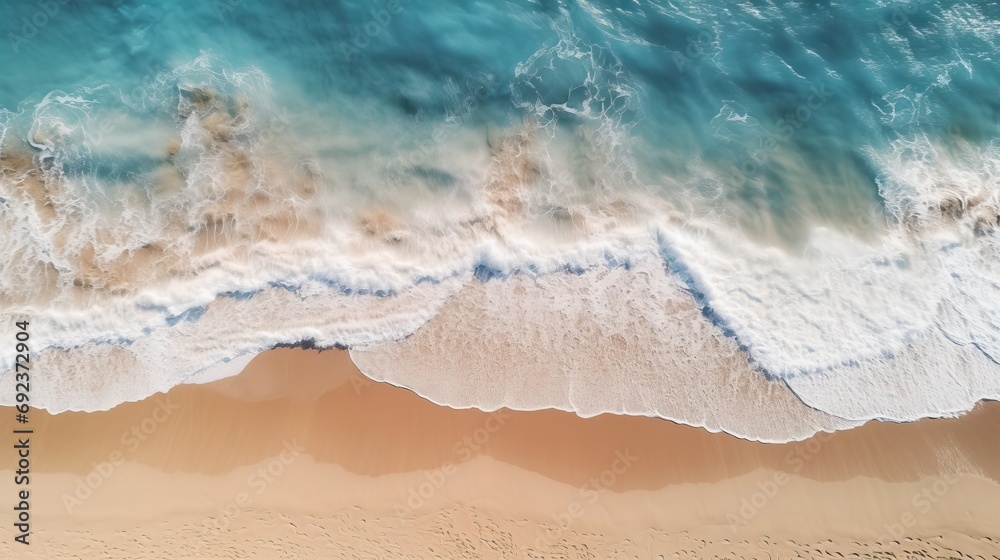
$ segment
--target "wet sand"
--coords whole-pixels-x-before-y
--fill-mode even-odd
[[[259,355],[241,375],[207,384],[178,386],[168,393],[99,413],[32,413],[31,546],[14,543],[11,522],[0,528],[0,557],[25,558],[556,558],[946,558],[1000,558],[1000,403],[986,403],[962,418],[899,424],[873,422],[859,428],[785,445],[755,443],[657,419],[607,415],[586,419],[560,411],[456,410],[435,405],[406,390],[368,380],[357,371],[346,352],[280,349]],[[14,501],[14,453],[0,453],[0,505]],[[11,434],[14,411],[0,410],[0,428]]]

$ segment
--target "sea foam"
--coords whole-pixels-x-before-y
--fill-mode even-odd
[[[452,95],[459,105],[430,139],[372,158],[362,139],[310,135],[309,114],[284,114],[269,77],[258,68],[234,69],[208,56],[153,76],[141,89],[126,94],[109,85],[49,94],[33,106],[4,114],[0,136],[0,263],[0,323],[31,320],[33,405],[52,411],[102,410],[189,382],[203,382],[234,373],[254,354],[283,343],[348,348],[363,373],[453,407],[559,408],[587,416],[610,413],[658,417],[760,441],[787,442],[877,419],[905,420],[958,414],[1000,394],[998,161],[996,149],[954,142],[945,147],[916,132],[863,150],[875,174],[885,223],[861,235],[832,221],[805,224],[795,244],[768,243],[733,219],[751,193],[685,184],[686,205],[676,204],[678,178],[655,185],[634,152],[655,150],[633,131],[643,117],[642,93],[613,52],[587,42],[561,21],[557,40],[516,66],[509,88],[516,120],[476,122],[477,95]],[[0,353],[0,371],[12,372],[12,356]],[[711,169],[714,163],[693,161],[691,169]],[[149,124],[143,135],[134,133],[135,121]]]

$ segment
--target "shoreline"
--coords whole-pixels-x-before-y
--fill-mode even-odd
[[[304,340],[293,343],[280,343],[255,353],[244,354],[227,362],[206,369],[179,385],[199,385],[219,381],[240,375],[257,356],[277,351],[305,351],[321,353],[330,352],[343,352],[347,354],[352,366],[364,379],[362,383],[383,383],[414,394],[421,398],[438,406],[456,410],[476,410],[486,413],[491,413],[503,410],[517,412],[533,412],[552,410],[574,415],[582,419],[586,419],[604,416],[622,416],[666,421],[676,425],[699,429],[714,434],[721,433],[745,441],[770,445],[784,445],[796,443],[830,434],[849,431],[872,423],[909,424],[930,420],[937,420],[961,418],[989,403],[1000,403],[999,399],[983,398],[974,404],[972,409],[947,412],[911,420],[885,419],[869,419],[851,427],[829,431],[821,429],[805,439],[782,441],[771,441],[743,436],[722,430],[687,423],[682,420],[662,416],[616,412],[612,411],[588,414],[569,408],[555,405],[539,408],[518,408],[504,405],[488,408],[477,405],[462,406],[443,401],[440,402],[414,388],[388,380],[378,380],[363,371],[355,361],[350,348],[341,345],[327,346],[318,345],[315,340]],[[84,411],[67,411],[85,413],[106,412],[106,410]],[[146,398],[152,398],[165,393],[158,393]]]
[[[205,384],[177,386],[167,393],[97,413],[33,413],[33,513],[37,540],[51,547],[101,543],[129,558],[143,558],[136,542],[173,557],[199,557],[186,547],[198,542],[204,551],[255,550],[243,531],[250,530],[257,542],[267,534],[307,557],[324,557],[321,551],[412,550],[415,558],[436,557],[430,549],[488,557],[555,557],[580,547],[607,558],[616,550],[644,559],[657,546],[668,554],[689,550],[698,558],[726,552],[761,558],[819,547],[834,554],[950,550],[1000,559],[1000,450],[992,437],[1000,428],[1000,402],[982,403],[961,418],[871,424],[790,444],[763,444],[655,418],[604,415],[588,418],[556,410],[487,412],[438,406],[412,392],[363,377],[343,350],[277,349],[258,355],[240,375]],[[13,476],[2,475],[0,496],[13,496]],[[0,531],[0,551],[10,551],[11,526]],[[10,452],[0,457],[0,470],[11,473]],[[43,558],[43,546],[31,546],[29,558]],[[1,414],[5,428],[13,415]]]

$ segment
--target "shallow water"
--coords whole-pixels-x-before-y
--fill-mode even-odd
[[[151,5],[55,2],[0,7],[8,31],[0,80],[0,263],[0,317],[32,319],[34,345],[50,374],[37,387],[38,404],[50,410],[100,409],[228,370],[263,348],[287,342],[349,347],[365,373],[455,406],[571,409],[587,415],[608,411],[659,416],[755,439],[780,442],[877,418],[902,420],[956,414],[1000,394],[1000,310],[998,122],[1000,7],[983,2],[921,2],[854,5],[696,2],[345,2],[263,6],[232,0]]]

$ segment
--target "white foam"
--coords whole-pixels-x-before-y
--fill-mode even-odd
[[[360,369],[374,379],[409,388],[435,402],[454,407],[493,410],[503,407],[525,410],[557,408],[586,416],[608,413],[654,416],[750,439],[775,442],[805,438],[821,430],[831,431],[857,425],[803,405],[781,381],[768,381],[750,366],[744,354],[703,316],[690,295],[666,273],[652,243],[636,256],[634,268],[597,269],[578,275],[557,274],[539,278],[517,276],[504,282],[470,283],[443,305],[441,312],[410,337],[391,343],[352,349],[351,356]]]
[[[887,239],[881,247],[870,247],[859,241],[829,230],[816,230],[804,254],[792,255],[779,248],[761,248],[734,232],[716,229],[687,229],[680,231],[664,230],[664,247],[680,256],[678,268],[690,270],[694,290],[702,293],[712,311],[720,317],[724,326],[732,330],[757,364],[773,376],[790,377],[902,350],[913,336],[932,327],[936,307],[945,289],[938,269],[917,249]]]
[[[203,382],[238,372],[251,356],[280,343],[310,341],[321,347],[372,344],[406,336],[434,315],[437,307],[459,286],[454,280],[424,284],[405,293],[383,298],[345,295],[334,289],[312,288],[308,298],[282,288],[268,288],[247,299],[222,298],[210,304],[196,320],[181,320],[171,327],[160,322],[130,341],[112,339],[98,343],[108,332],[91,328],[88,321],[73,321],[54,310],[38,310],[34,314],[2,313],[0,319],[8,324],[30,318],[32,356],[32,405],[56,413],[68,410],[105,410],[123,402],[136,401],[184,382]],[[4,392],[0,405],[13,405],[13,395]],[[125,323],[131,313],[119,311],[121,320]],[[0,366],[13,370],[13,365],[6,359]],[[67,348],[67,341],[80,342]]]
[[[0,284],[0,322],[32,320],[33,404],[51,411],[105,409],[189,382],[204,382],[236,373],[257,351],[306,340],[321,346],[347,345],[368,376],[413,389],[435,402],[460,407],[560,408],[588,416],[607,412],[660,417],[762,441],[786,441],[879,418],[904,420],[961,413],[980,399],[1000,397],[1000,250],[997,243],[1000,156],[994,147],[943,149],[918,136],[869,152],[890,219],[888,231],[871,242],[829,229],[815,229],[801,253],[759,246],[710,210],[716,201],[693,201],[685,217],[637,181],[629,134],[638,92],[624,80],[616,61],[565,32],[559,44],[541,50],[518,68],[515,97],[530,119],[495,145],[465,146],[456,191],[468,193],[468,200],[446,197],[408,204],[406,175],[368,197],[339,185],[285,149],[299,143],[294,125],[276,131],[267,125],[275,110],[268,78],[256,70],[218,70],[206,59],[153,78],[142,94],[118,101],[178,119],[170,159],[153,172],[105,180],[85,168],[97,152],[87,136],[107,104],[108,88],[77,94],[53,93],[29,114],[4,115],[1,150],[11,150],[11,122],[25,117],[33,162],[6,151],[0,187],[0,261],[6,265]],[[554,103],[538,87],[552,65],[579,65],[588,78]],[[554,124],[565,114],[580,122],[570,134]],[[442,160],[469,134],[439,145]],[[375,203],[388,192],[400,198],[385,210]],[[0,370],[12,371],[11,356],[0,353]],[[163,142],[163,120],[149,142]],[[591,97],[572,97],[581,86]]]

